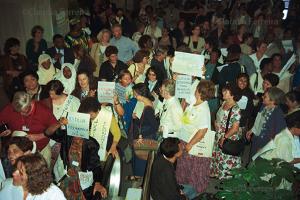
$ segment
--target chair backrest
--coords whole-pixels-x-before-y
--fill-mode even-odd
[[[141,200],[150,200],[150,180],[152,168],[153,163],[155,156],[155,151],[150,151],[148,155],[147,164],[145,172],[143,179],[143,183],[142,186],[143,190],[142,192],[142,196]]]

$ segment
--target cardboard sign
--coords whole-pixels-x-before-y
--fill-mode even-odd
[[[67,135],[71,136],[84,138],[88,139],[89,137],[89,131],[90,115],[88,114],[72,112],[69,112],[68,116],[67,117],[68,121],[67,128]]]
[[[175,96],[178,98],[183,98],[185,99],[189,97],[191,93],[192,77],[188,75],[178,75],[176,79],[175,92]]]
[[[213,147],[215,139],[215,134],[217,134],[213,131],[207,131],[204,137],[201,141],[195,144],[189,152],[190,155],[192,155],[200,157],[212,157],[212,155]]]
[[[115,92],[115,82],[111,82],[99,81],[98,84],[98,101],[101,103],[112,103],[113,105],[114,101],[113,99]]]
[[[121,84],[116,84],[115,89],[115,90],[120,102],[122,103],[126,103],[126,88],[120,85]]]
[[[192,76],[201,77],[203,77],[204,59],[204,55],[201,55],[189,53],[179,52],[175,51],[175,55],[174,60],[172,64],[172,71],[175,72]]]

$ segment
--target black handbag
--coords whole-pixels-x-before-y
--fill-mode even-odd
[[[248,142],[245,136],[244,135],[241,139],[237,140],[232,140],[228,138],[225,139],[223,143],[222,150],[223,153],[226,154],[234,156],[239,156],[244,150],[245,146],[247,143]],[[232,106],[229,111],[227,120],[226,125],[225,134],[228,130],[228,128],[230,119],[230,115],[232,111]]]

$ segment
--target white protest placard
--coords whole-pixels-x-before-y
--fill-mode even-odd
[[[136,105],[133,111],[137,117],[138,118],[140,119],[142,115],[144,108],[144,104],[142,102],[138,101],[137,101]]]
[[[296,56],[294,53],[287,62],[280,72],[279,77],[281,80],[283,78],[283,74],[288,70],[289,70],[289,69],[291,66],[296,60]]]
[[[188,75],[178,75],[176,79],[175,92],[175,96],[178,98],[183,98],[185,99],[189,97],[191,93],[192,77]]]
[[[115,86],[115,82],[111,82],[99,81],[98,84],[98,91],[97,89],[98,95],[98,101],[101,103],[114,103],[113,96],[114,98]]]
[[[200,142],[196,143],[189,152],[190,155],[192,155],[200,157],[212,157],[212,153],[215,139],[215,132],[213,131],[207,131],[205,135]]]
[[[175,55],[174,60],[172,64],[172,71],[175,72],[192,76],[201,77],[203,77],[204,57],[203,55],[194,54],[175,51]]]
[[[294,49],[293,45],[292,40],[282,40],[282,44],[284,48],[286,53],[290,52],[289,51],[293,52],[294,50]]]
[[[89,132],[90,116],[89,114],[73,112],[69,112],[67,117],[68,121],[67,128],[67,135],[71,136],[84,138],[88,139],[89,137]]]
[[[121,84],[116,84],[115,86],[115,90],[120,102],[122,103],[126,103],[126,88],[120,85]]]

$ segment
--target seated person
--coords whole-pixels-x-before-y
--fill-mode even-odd
[[[175,169],[174,164],[178,158],[182,155],[183,151],[183,147],[180,143],[179,138],[165,138],[161,144],[159,150],[160,150],[160,154],[154,161],[152,166],[152,170],[150,180],[150,191],[151,197],[155,200],[183,200],[187,199],[183,192],[180,188],[180,186],[177,182],[175,174]]]

